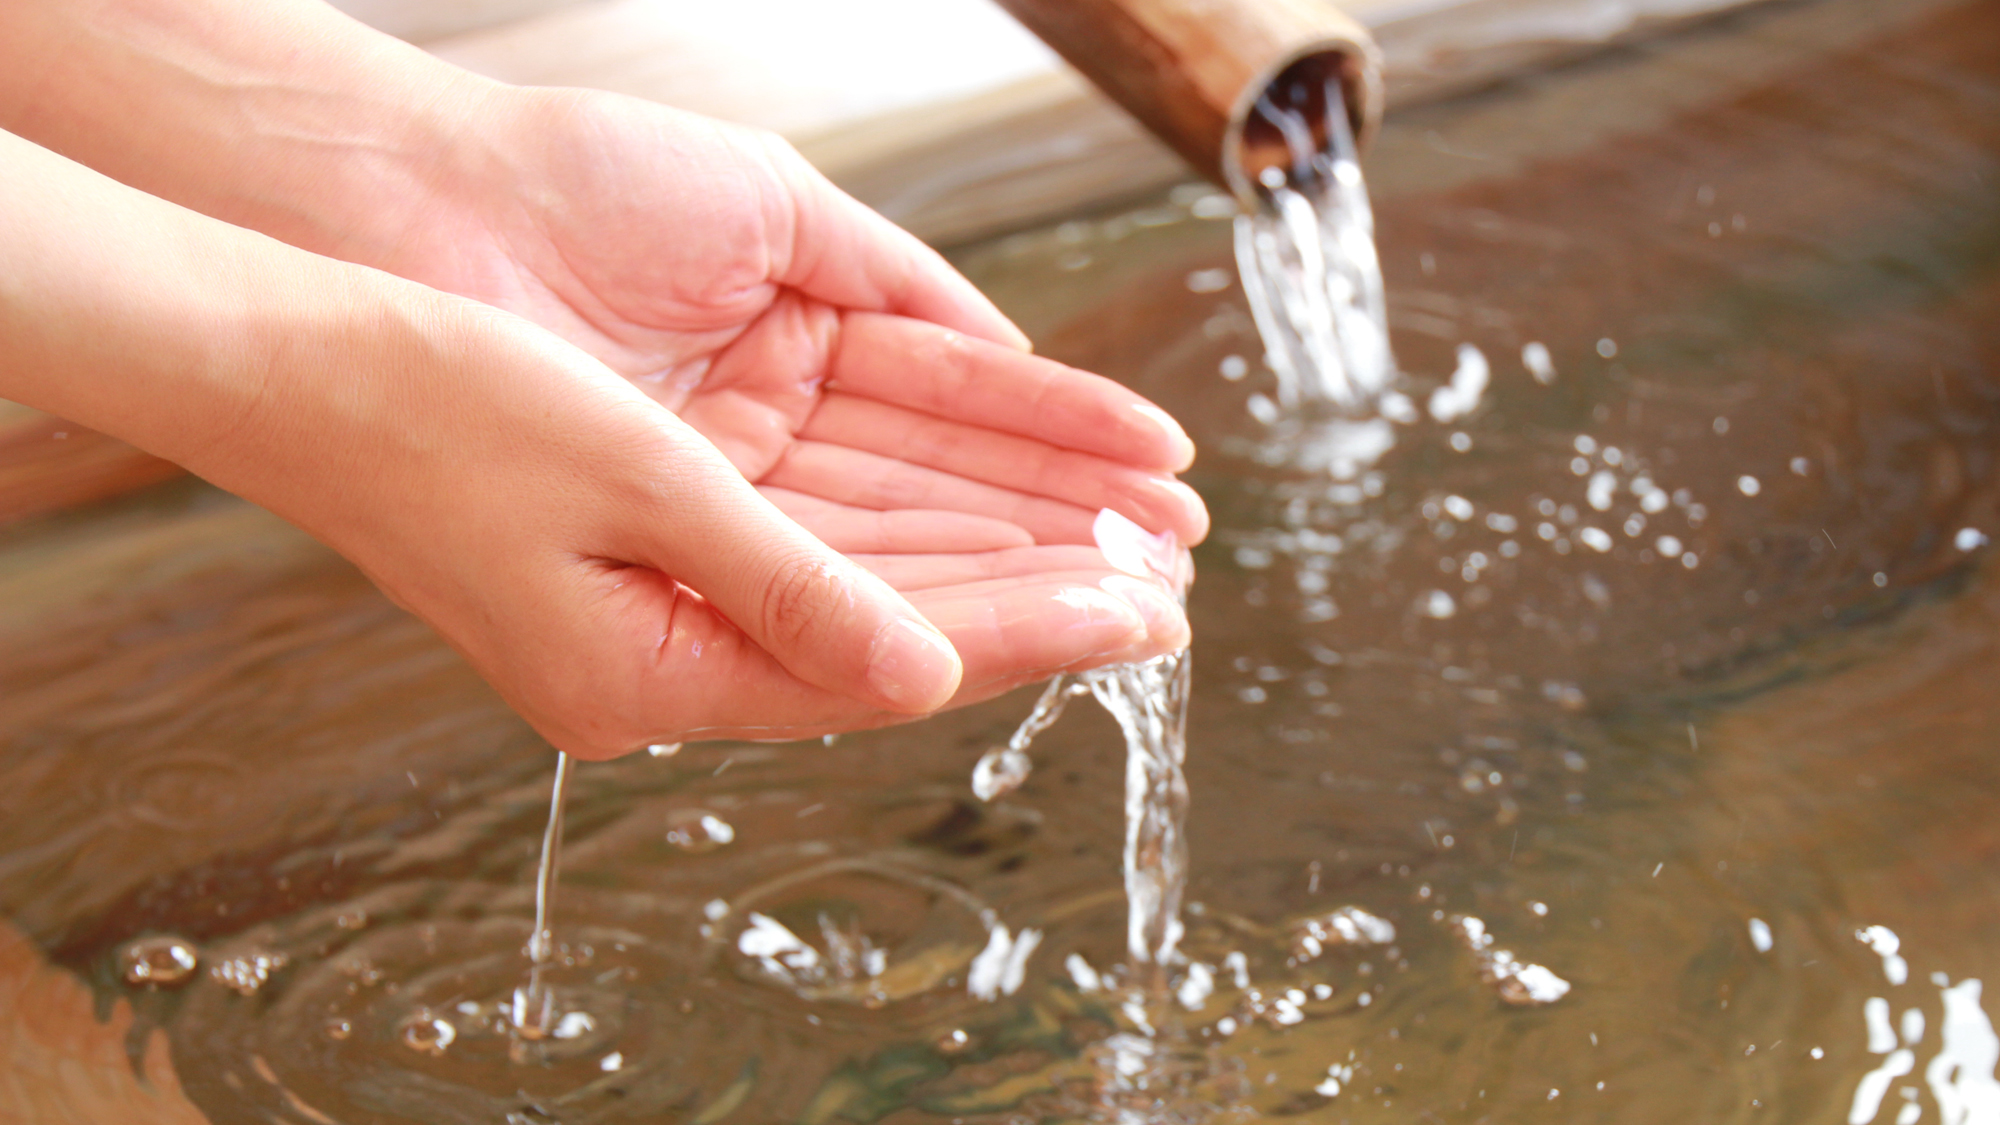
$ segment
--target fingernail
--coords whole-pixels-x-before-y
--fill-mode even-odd
[[[867,678],[870,686],[895,709],[913,713],[929,712],[944,706],[957,686],[961,671],[958,656],[946,638],[925,623],[907,618],[896,618],[880,628],[869,653]]]
[[[1181,447],[1185,456],[1191,457],[1193,453],[1193,443],[1177,420],[1161,408],[1150,403],[1134,404],[1133,409],[1154,423],[1177,447]]]
[[[1149,478],[1147,483],[1166,504],[1168,513],[1191,517],[1197,529],[1205,535],[1208,525],[1208,517],[1205,505],[1200,496],[1193,488],[1173,476],[1154,476]]]
[[[1149,639],[1170,652],[1187,646],[1189,639],[1189,628],[1184,612],[1178,603],[1154,583],[1120,575],[1103,578],[1099,583],[1102,588],[1133,607],[1145,622]]]

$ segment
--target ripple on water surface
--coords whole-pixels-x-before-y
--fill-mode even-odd
[[[579,770],[556,934],[551,1034],[527,1044],[505,1030],[527,943],[545,753],[439,644],[308,542],[227,506],[101,518],[5,545],[13,575],[61,562],[6,605],[63,609],[8,640],[0,904],[49,957],[132,1010],[131,1044],[162,1028],[185,1096],[212,1122],[397,1122],[1232,1120],[1984,1121],[2000,1114],[1990,996],[2000,912],[1991,803],[2000,627],[1992,286],[2000,62],[1991,4],[1822,2],[1766,7],[1619,57],[1393,119],[1370,159],[1400,377],[1377,425],[1323,451],[1321,476],[1266,457],[1276,388],[1230,268],[1229,210],[1204,189],[969,250],[959,257],[1057,356],[1130,381],[1189,421],[1219,528],[1195,586],[1187,931],[1161,992],[1134,1004],[1120,874],[1121,736],[1095,708],[1072,707],[1035,742],[1033,774],[994,770],[994,803],[974,800],[966,775],[1027,713],[1029,697],[818,747],[700,746]],[[33,1027],[123,1028],[84,1014],[37,1013]]]

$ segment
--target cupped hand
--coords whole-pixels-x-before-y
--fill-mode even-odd
[[[682,650],[690,664],[661,679],[744,685],[723,697],[656,684],[630,700],[627,721],[569,742],[587,756],[704,734],[792,737],[875,723],[981,698],[1060,671],[1149,656],[1186,644],[1186,620],[1163,584],[1120,574],[1090,545],[1093,517],[1104,507],[1192,544],[1208,529],[1200,499],[1171,476],[1191,460],[1192,444],[1167,414],[1114,383],[1029,354],[1020,333],[932,250],[836,190],[775,137],[613,95],[522,91],[481,175],[462,182],[380,264],[405,276],[518,313],[587,352],[708,441],[738,474],[732,483],[705,467],[702,488],[749,482],[770,506],[736,528],[682,526],[671,558],[624,559],[607,571],[600,628],[614,634],[691,595],[719,611]],[[964,671],[954,684],[949,656],[904,656],[907,685],[870,678],[865,657],[885,608],[855,615],[867,628],[834,624],[825,577],[850,560],[883,579],[948,640]],[[712,585],[726,577],[742,588],[733,600]],[[576,700],[548,709],[549,716],[582,713]],[[777,512],[812,535],[782,529]]]
[[[372,265],[518,313],[590,353],[703,434],[785,511],[841,549],[903,553],[1088,542],[1094,512],[1106,507],[1193,544],[1207,533],[1201,501],[1171,476],[1192,460],[1192,444],[1167,414],[1113,383],[1030,355],[1021,333],[933,250],[837,190],[778,137],[603,92],[506,89],[484,119],[490,150],[413,214],[405,235],[374,252]]]
[[[487,310],[443,348],[425,344],[416,360],[367,366],[405,373],[343,386],[365,456],[340,501],[297,502],[315,489],[270,479],[268,466],[293,464],[302,434],[256,424],[259,446],[234,453],[235,472],[266,474],[268,499],[360,563],[389,594],[434,624],[554,745],[583,757],[609,757],[649,744],[710,737],[797,738],[890,723],[986,697],[1057,672],[1153,656],[1188,642],[1174,578],[1119,572],[1095,546],[1035,542],[1016,523],[963,512],[866,511],[786,488],[760,492],[703,435],[587,355],[522,320]],[[778,501],[804,511],[847,556],[782,511]],[[323,475],[325,462],[309,456],[299,476]]]
[[[38,136],[48,149],[1,134],[0,245],[1,388],[137,442],[293,519],[358,562],[392,596],[428,620],[558,747],[593,758],[693,736],[800,737],[916,716],[1053,673],[1155,654],[1187,643],[1175,579],[1122,573],[1089,544],[1099,508],[1193,544],[1207,529],[1199,499],[1172,479],[1193,450],[1172,419],[1110,382],[1031,356],[1020,333],[933,252],[835,189],[776,138],[616,95],[508,88],[474,78],[308,2],[220,0],[159,20],[114,20],[93,4],[0,4],[0,45],[62,66],[0,69],[0,121]]]

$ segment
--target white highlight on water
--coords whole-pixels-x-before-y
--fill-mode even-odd
[[[1885,977],[1891,985],[1900,985],[1906,982],[1908,974],[1907,964],[1899,954],[1900,942],[1899,936],[1884,926],[1874,925],[1855,931],[1855,939],[1870,947],[1882,960]]]
[[[1557,374],[1549,349],[1540,341],[1532,341],[1524,345],[1522,352],[1522,363],[1539,384],[1552,386]]]
[[[1473,344],[1461,343],[1457,350],[1457,365],[1449,383],[1435,390],[1429,399],[1428,412],[1439,423],[1448,423],[1473,412],[1477,407],[1490,381],[1490,367],[1484,355]]]
[[[990,930],[988,943],[969,965],[967,977],[968,992],[976,999],[991,1001],[1002,995],[1013,995],[1024,983],[1027,961],[1042,940],[1041,932],[1033,929],[1023,929],[1018,936],[1012,935],[1006,925],[996,924]]]
[[[2000,1036],[1980,1006],[1981,982],[1974,978],[1942,989],[1941,1050],[1925,1069],[1925,1078],[1945,1125],[1970,1125],[2000,1120],[2000,1082],[1994,1074],[2000,1063]]]
[[[1452,923],[1464,943],[1478,959],[1481,978],[1496,988],[1503,1002],[1515,1006],[1539,1006],[1554,1003],[1568,994],[1572,987],[1568,982],[1544,966],[1520,961],[1510,951],[1495,948],[1495,940],[1481,919],[1466,915],[1453,918]]]

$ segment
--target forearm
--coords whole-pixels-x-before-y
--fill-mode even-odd
[[[355,22],[317,0],[9,0],[0,6],[0,126],[141,190],[323,254],[372,264],[385,261],[408,232],[438,218],[435,201],[447,183],[473,174],[481,121],[502,88]]]
[[[389,413],[379,368],[420,347],[419,337],[450,300],[372,271],[318,257],[142,194],[11,135],[0,133],[0,394],[111,433],[265,503],[300,514],[289,490],[315,438],[305,418],[315,404],[335,404],[351,415]],[[322,423],[319,434],[329,436],[339,427]]]

